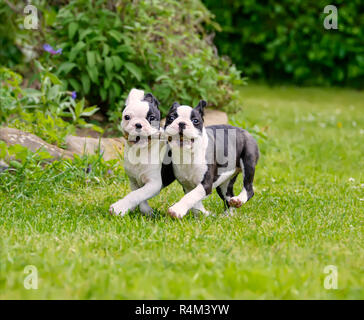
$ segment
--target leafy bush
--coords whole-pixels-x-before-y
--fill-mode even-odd
[[[321,85],[346,85],[364,88],[364,3],[360,0],[327,2],[323,0],[315,1],[308,1],[286,0],[282,1],[234,0],[219,1],[211,0],[203,0],[207,7],[215,14],[217,22],[222,26],[222,32],[217,35],[215,41],[222,54],[228,54],[240,69],[248,76],[254,78],[263,78],[269,81],[292,81],[298,84]],[[323,13],[324,7],[331,3],[338,7],[338,30],[326,30],[323,25],[323,20],[327,15]]]
[[[0,49],[0,65],[6,65],[9,67],[13,67],[18,64],[22,62],[22,53],[19,49],[16,44],[16,40],[17,36],[20,36],[21,32],[17,26],[16,22],[17,20],[17,13],[9,7],[9,5],[2,1],[0,3]]]
[[[219,107],[232,106],[235,102],[234,85],[243,83],[239,72],[228,61],[217,56],[210,37],[205,33],[205,26],[214,26],[210,13],[199,0],[153,0],[129,1],[125,0],[114,2],[103,0],[94,1],[82,0],[60,1],[47,1],[39,0],[31,2],[38,8],[42,29],[38,31],[28,32],[28,43],[33,49],[33,53],[40,54],[43,43],[48,43],[55,48],[62,49],[62,53],[58,55],[41,54],[40,58],[43,64],[57,63],[56,74],[64,80],[68,90],[76,91],[81,96],[85,96],[90,103],[99,105],[103,112],[107,112],[114,121],[120,116],[124,101],[129,90],[133,87],[143,88],[152,91],[162,103],[162,112],[166,112],[173,101],[177,100],[191,104],[204,97],[212,105]],[[32,40],[41,35],[41,40]]]
[[[33,88],[21,89],[22,76],[6,68],[0,68],[0,123],[15,128],[36,134],[47,142],[62,146],[67,135],[74,132],[75,126],[86,127],[91,127],[95,130],[102,131],[99,127],[86,123],[82,117],[87,117],[92,115],[99,109],[94,106],[90,107],[86,107],[84,98],[76,102],[71,92],[64,91],[62,82],[57,76],[52,73],[50,68],[46,69],[37,63],[39,69],[40,91]],[[62,118],[70,118],[69,122],[64,121]]]
[[[11,115],[22,110],[22,102],[25,101],[19,97],[23,91],[20,86],[22,80],[22,76],[6,68],[0,68],[0,107],[0,124],[8,120]]]
[[[75,133],[75,126],[63,120],[62,118],[53,116],[49,114],[47,115],[40,111],[34,112],[21,112],[10,122],[9,127],[15,128],[23,131],[32,133],[36,135],[48,143],[56,145],[60,147],[64,146],[66,136]]]

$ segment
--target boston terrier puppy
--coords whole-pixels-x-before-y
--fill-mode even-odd
[[[186,196],[169,208],[168,213],[173,217],[181,218],[191,209],[208,215],[209,213],[204,207],[201,201],[216,188],[219,196],[223,201],[228,214],[230,207],[238,208],[254,196],[253,183],[255,169],[259,156],[259,152],[257,144],[253,137],[245,130],[229,125],[213,125],[205,128],[203,124],[204,109],[207,104],[206,101],[201,100],[195,108],[179,104],[175,102],[170,109],[166,119],[164,135],[168,138],[171,153],[174,175],[183,187]],[[239,195],[234,196],[233,187],[237,177],[241,171],[244,176],[244,186]]]
[[[137,205],[142,213],[148,215],[152,215],[152,210],[148,204],[147,200],[158,194],[162,188],[174,181],[172,164],[162,164],[164,155],[167,151],[166,142],[160,139],[161,130],[160,125],[160,113],[158,100],[150,93],[144,94],[144,90],[132,89],[128,96],[125,109],[123,109],[121,126],[124,136],[127,141],[124,150],[124,167],[130,182],[130,186],[133,191],[122,199],[111,205],[110,210],[111,214],[123,216],[130,210],[136,209]]]

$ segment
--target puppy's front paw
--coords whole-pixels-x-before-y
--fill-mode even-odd
[[[115,203],[110,206],[109,213],[112,215],[120,216],[124,216],[130,209],[130,207],[122,200],[119,201]]]
[[[239,208],[242,206],[243,202],[238,196],[234,196],[236,197],[232,197],[229,201],[229,205],[232,207]]]
[[[186,211],[181,209],[176,206],[173,206],[168,209],[168,214],[172,217],[181,219],[186,213]]]

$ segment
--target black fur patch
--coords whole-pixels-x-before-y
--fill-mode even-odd
[[[243,164],[242,168],[244,176],[244,186],[248,195],[248,200],[254,195],[253,186],[255,167],[259,158],[259,150],[255,140],[247,131],[239,128],[228,125],[213,125],[205,128],[209,139],[208,147],[206,151],[207,162],[209,163],[202,182],[201,182],[207,194],[211,192],[213,182],[214,182],[219,178],[218,169],[229,170],[227,167],[227,163],[221,163],[216,157],[218,148],[226,156],[234,153],[235,157],[233,165],[237,168],[241,167],[240,161],[242,160]],[[227,190],[227,195],[229,196],[233,195],[233,186],[237,176],[233,176]],[[217,134],[217,130],[222,130],[223,136]]]
[[[196,108],[191,111],[190,119],[195,128],[202,132],[203,126],[203,118],[200,113]]]
[[[167,151],[164,157],[162,165],[161,173],[162,177],[162,181],[163,187],[165,187],[172,183],[175,179],[174,173],[173,170],[173,166],[171,156],[171,150],[169,146],[167,144]]]
[[[204,119],[203,120],[204,114],[204,108],[205,108],[207,104],[206,101],[202,100],[201,100],[197,106],[192,110],[191,114],[190,119],[196,129],[197,129],[201,132],[202,132]]]
[[[147,114],[147,119],[150,124],[154,127],[159,128],[160,124],[160,112],[159,107],[160,103],[159,102],[151,93],[147,93],[144,97],[144,101],[147,101],[149,104],[149,110]]]
[[[164,129],[174,121],[178,116],[177,109],[180,105],[178,102],[174,102],[167,115],[165,124]]]
[[[203,119],[204,116],[204,109],[207,105],[207,102],[204,100],[200,100],[198,104],[195,108],[194,110],[197,110],[200,114]]]

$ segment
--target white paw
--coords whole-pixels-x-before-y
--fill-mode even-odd
[[[238,208],[242,206],[243,203],[241,199],[237,196],[233,197],[229,200],[229,205],[232,207]]]
[[[129,205],[124,201],[123,200],[119,200],[119,201],[111,205],[109,211],[111,215],[122,216],[123,216],[131,209]]]
[[[245,190],[239,196],[235,196],[230,199],[228,203],[229,203],[230,206],[237,208],[241,207],[242,205],[243,204],[247,202],[247,194]]]
[[[179,219],[183,218],[183,217],[187,212],[187,211],[182,209],[175,205],[168,209],[168,214],[173,217],[175,218],[179,218]]]

